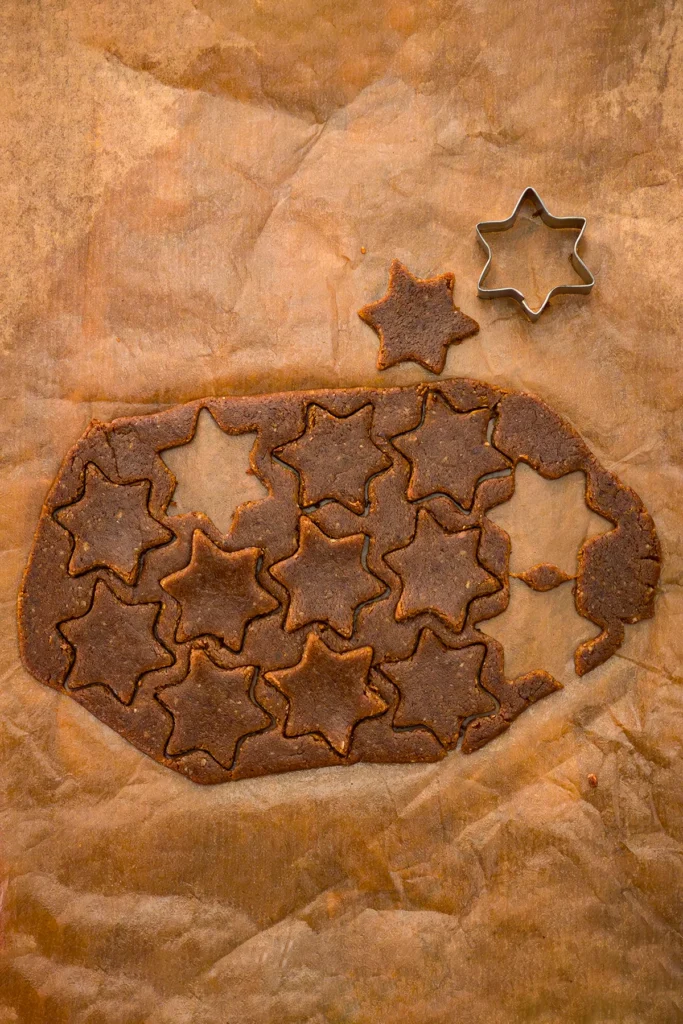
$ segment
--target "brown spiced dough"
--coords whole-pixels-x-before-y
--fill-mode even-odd
[[[261,586],[256,578],[256,566],[263,553],[257,548],[248,548],[235,552],[224,552],[200,530],[193,532],[191,559],[186,567],[160,580],[161,587],[178,602],[181,612],[175,638],[179,643],[210,634],[218,638],[230,649],[238,651],[242,646],[245,631],[250,620],[278,608],[278,601]]]
[[[336,417],[319,406],[311,405],[307,412],[305,431],[301,436],[275,452],[281,460],[300,473],[300,503],[303,508],[327,499],[337,501],[358,514],[364,510],[366,480],[391,465],[391,460],[372,442],[370,434],[373,411],[371,404],[346,417]]]
[[[155,626],[162,605],[156,602],[128,604],[118,599],[101,579],[95,586],[91,607],[85,615],[62,623],[60,629],[75,652],[68,680],[69,689],[75,689],[96,685],[107,685],[124,704],[129,704],[133,699],[139,679],[144,674],[169,665],[173,660],[172,655],[156,639]]]
[[[419,509],[416,530],[408,545],[385,554],[385,560],[402,581],[401,594],[395,613],[397,619],[409,619],[422,612],[430,612],[441,619],[457,634],[462,630],[468,606],[473,598],[502,589],[500,582],[480,565],[476,558],[481,532],[474,528],[451,534],[442,528],[433,516],[425,509]]]
[[[448,272],[435,278],[418,279],[399,260],[395,259],[391,263],[388,292],[377,302],[366,305],[359,310],[359,316],[376,331],[380,340],[377,368],[383,370],[401,362],[414,361],[435,374],[443,372],[449,345],[463,340],[479,330],[479,324],[453,305],[454,274]]]
[[[150,548],[168,542],[173,535],[150,516],[148,509],[149,481],[144,481],[123,485],[112,483],[93,463],[86,466],[83,495],[79,500],[55,513],[55,520],[68,530],[74,541],[68,572],[78,575],[99,567],[109,568],[129,584],[134,583],[138,573],[140,557]]]
[[[487,408],[464,413],[456,412],[438,392],[431,392],[426,397],[424,420],[416,429],[392,439],[392,443],[409,461],[411,468],[407,498],[414,500],[438,493],[444,493],[465,509],[470,509],[478,481],[488,474],[509,470],[510,463],[485,439],[491,416]]]
[[[314,633],[309,632],[301,659],[297,665],[265,674],[266,680],[274,685],[287,698],[289,705],[284,731],[286,737],[320,734],[334,750],[342,756],[347,754],[353,729],[361,720],[377,715],[386,710],[386,703],[377,692],[368,685],[368,678],[373,658],[373,648],[363,647],[345,652],[337,652],[331,649]]]
[[[429,726],[447,750],[457,742],[463,719],[493,711],[496,706],[492,697],[479,686],[479,675],[486,651],[483,644],[472,644],[459,648],[449,648],[428,627],[421,632],[417,649],[411,657],[403,661],[383,663],[381,669],[397,687],[401,696],[394,720],[396,726],[416,726],[424,723]]]
[[[615,525],[608,533],[587,540],[579,553],[575,590],[577,610],[603,630],[576,651],[576,671],[582,675],[611,656],[623,639],[625,625],[652,615],[660,552],[652,520],[636,495],[599,465],[577,433],[537,399],[465,379],[402,388],[323,390],[261,396],[210,398],[149,415],[93,424],[67,457],[44,505],[19,598],[20,645],[24,662],[37,679],[67,694],[151,757],[203,784],[275,772],[367,761],[435,761],[459,743],[469,753],[500,734],[529,706],[561,686],[541,670],[509,681],[505,676],[503,647],[486,635],[484,622],[503,611],[509,600],[509,538],[485,513],[513,495],[515,465],[523,460],[548,479],[583,470],[588,505]],[[203,512],[172,515],[175,480],[163,460],[164,451],[190,442],[203,407],[228,434],[255,433],[249,468],[267,488],[267,497],[239,506],[225,536]],[[541,564],[522,576],[541,591],[561,581],[554,567]]]
[[[173,715],[173,727],[166,749],[169,756],[181,755],[190,750],[203,750],[227,770],[232,766],[239,741],[268,727],[271,721],[267,713],[250,698],[250,690],[256,667],[244,667],[229,669],[220,668],[201,650],[193,650],[190,659],[190,670],[186,678],[180,683],[166,687],[158,695],[158,701]]]
[[[299,522],[299,543],[296,553],[289,558],[272,566],[269,571],[287,590],[289,598],[285,629],[291,632],[313,622],[324,622],[344,637],[351,638],[353,631],[355,610],[360,604],[379,596],[385,591],[385,585],[364,568],[362,560],[365,537],[363,532],[337,539],[326,536],[311,519],[302,516]]]
[[[573,578],[555,565],[548,563],[541,563],[533,566],[521,573],[510,573],[512,577],[520,580],[532,589],[541,592],[546,592]]]

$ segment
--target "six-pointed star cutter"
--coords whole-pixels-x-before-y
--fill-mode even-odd
[[[580,257],[577,250],[586,226],[586,218],[578,216],[556,217],[550,213],[534,188],[528,186],[522,193],[510,217],[501,221],[481,221],[476,226],[477,236],[487,255],[487,260],[480,277],[477,288],[479,297],[484,298],[510,297],[519,302],[530,320],[536,321],[546,308],[554,295],[562,293],[589,294],[596,280]],[[544,224],[551,228],[570,229],[580,230],[569,260],[584,284],[563,284],[556,286],[549,291],[540,307],[534,310],[528,305],[523,294],[513,287],[485,288],[483,285],[490,268],[492,260],[492,252],[484,236],[488,233],[504,231],[513,227],[521,207],[526,200],[531,202]]]

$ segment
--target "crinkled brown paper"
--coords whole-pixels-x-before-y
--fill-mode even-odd
[[[0,1023],[25,1024],[552,1024],[669,1024],[683,1019],[682,602],[681,162],[683,11],[670,0],[586,0],[536,3],[274,0],[7,0],[0,13],[4,66],[0,158],[2,367],[2,735]],[[654,620],[632,627],[618,656],[580,680],[572,674],[571,650],[592,628],[572,611],[571,583],[541,595],[514,581],[506,648],[512,672],[545,666],[567,685],[522,716],[505,735],[470,757],[454,752],[438,765],[337,767],[202,789],[147,759],[78,705],[36,683],[18,663],[14,601],[41,504],[64,456],[92,418],[142,412],[199,396],[331,385],[411,382],[429,378],[414,364],[376,372],[377,338],[355,311],[383,294],[393,256],[421,276],[455,271],[455,303],[482,323],[480,334],[451,349],[445,373],[531,390],[577,427],[603,464],[636,490],[654,517],[663,546],[663,575]],[[473,231],[478,219],[505,217],[525,185],[536,185],[553,213],[587,215],[585,258],[599,282],[590,298],[560,297],[535,325],[509,300],[479,301],[475,283],[484,260]],[[538,488],[516,546],[532,547],[564,568],[582,537],[580,492],[563,481]]]

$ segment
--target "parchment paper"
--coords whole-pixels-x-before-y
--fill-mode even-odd
[[[682,10],[670,0],[390,2],[274,0],[7,0],[0,13],[4,68],[0,157],[2,366],[2,547],[0,891],[2,898],[0,1022],[8,1024],[506,1024],[512,1021],[659,1024],[683,1020],[682,695],[681,216]],[[14,602],[42,501],[67,450],[90,422],[207,395],[326,385],[388,384],[429,378],[414,364],[376,372],[377,339],[355,310],[382,295],[393,256],[421,275],[455,271],[455,302],[481,323],[481,334],[450,350],[446,372],[533,391],[577,427],[602,462],[638,492],[655,519],[663,547],[663,574],[654,620],[630,628],[620,654],[579,681],[571,669],[573,610],[565,589],[539,595],[513,587],[510,659],[553,658],[566,689],[528,710],[506,734],[470,758],[456,752],[435,766],[339,768],[201,789],[144,757],[77,705],[33,681],[18,661]],[[561,298],[533,325],[510,300],[478,301],[475,284],[484,260],[473,233],[476,220],[506,217],[527,184],[535,185],[554,213],[588,216],[584,257],[598,279],[591,298]],[[532,502],[526,525],[565,557],[580,501]]]

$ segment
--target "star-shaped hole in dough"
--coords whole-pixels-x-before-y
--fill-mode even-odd
[[[470,716],[495,710],[496,702],[479,685],[479,675],[486,648],[480,643],[456,649],[448,647],[429,629],[424,629],[421,633],[417,649],[410,658],[397,662],[385,662],[379,668],[400,690],[400,699],[393,723],[398,726],[427,725],[445,747],[450,748],[457,742],[463,720]]]
[[[244,737],[265,730],[272,720],[251,698],[250,689],[256,668],[252,666],[224,669],[215,665],[203,651],[192,651],[189,674],[182,682],[166,687],[159,692],[157,699],[172,714],[174,724],[166,749],[167,755],[176,756],[198,750],[206,751],[221,765],[228,770],[232,767],[238,742]]]
[[[492,593],[500,589],[501,583],[476,561],[481,530],[473,529],[452,533],[445,531],[425,509],[418,512],[416,532],[410,543],[385,555],[386,562],[401,578],[402,590],[395,614],[398,620],[406,619],[423,612],[430,612],[436,615],[457,633],[463,628],[469,603],[477,597]]]
[[[348,416],[338,417],[316,404],[308,407],[305,434],[275,451],[278,457],[300,473],[300,502],[302,506],[313,505],[325,499],[336,500],[354,512],[361,513],[365,506],[365,491],[367,479],[391,465],[391,460],[373,443],[370,433],[374,407],[367,405]]]
[[[60,623],[60,631],[75,650],[75,657],[68,679],[68,687],[73,690],[97,684],[108,687],[122,703],[129,704],[134,697],[139,680],[145,673],[173,664],[173,656],[156,640],[154,628],[162,606],[158,603],[127,604],[118,599],[103,581],[98,581],[95,588],[92,604],[86,615]]]
[[[612,523],[589,508],[586,502],[586,478],[584,472],[576,471],[550,481],[521,461],[515,468],[514,492],[511,499],[487,511],[487,518],[507,532],[511,540],[510,573],[519,577],[530,586],[541,591],[549,588],[540,584],[542,576],[550,583],[552,571],[556,575],[552,585],[556,586],[576,576],[578,552],[588,538],[613,529]]]
[[[572,586],[560,585],[548,592],[536,592],[523,581],[512,578],[509,584],[509,601],[506,609],[496,617],[479,624],[477,628],[485,635],[498,641],[504,649],[504,665],[506,678],[511,679],[540,670],[545,671],[561,683],[570,684],[575,678],[575,652],[580,645],[599,635],[601,628],[577,612]]]
[[[192,438],[187,443],[162,451],[162,459],[176,479],[168,515],[200,512],[206,515],[223,535],[229,534],[237,508],[246,503],[267,499],[268,491],[256,474],[250,462],[250,456],[258,435],[254,433],[229,434],[220,428],[207,408],[199,412]]]
[[[368,686],[368,676],[373,656],[372,647],[363,647],[343,653],[332,651],[315,633],[309,633],[301,660],[294,667],[267,672],[264,677],[288,699],[289,707],[284,732],[287,737],[296,737],[312,733],[320,734],[339,755],[346,756],[349,750],[353,729],[361,720],[378,715],[386,710],[387,704],[377,692]]]
[[[487,431],[490,419],[489,408],[457,413],[438,392],[429,392],[426,399],[424,422],[413,430],[392,439],[392,443],[411,463],[411,473],[408,488],[408,498],[413,501],[435,493],[446,493],[465,509],[471,509],[478,480],[487,474],[510,469],[510,462],[487,441]]]
[[[383,298],[360,309],[359,316],[376,331],[380,339],[377,367],[382,370],[401,362],[414,361],[436,374],[442,373],[445,363],[448,346],[478,332],[478,323],[453,305],[454,274],[448,273],[429,279],[418,279],[396,258],[391,264],[388,292]]]
[[[74,546],[69,565],[69,574],[78,575],[99,567],[110,569],[131,586],[136,582],[140,560],[146,551],[169,541],[173,535],[150,515],[148,505],[151,483],[147,481],[124,484],[112,483],[93,463],[86,466],[84,494],[78,501],[55,511],[53,518],[73,536]]]
[[[211,634],[219,638],[233,651],[241,649],[247,624],[256,617],[268,613],[278,607],[277,601],[256,579],[257,564],[263,553],[259,548],[247,548],[232,552],[221,551],[200,529],[193,532],[191,560],[185,568],[162,579],[161,587],[181,604],[181,615],[175,638],[180,642]]]
[[[355,609],[361,604],[385,592],[386,587],[363,567],[363,552],[366,539],[364,533],[333,540],[325,534],[305,515],[300,520],[299,546],[295,554],[271,567],[270,572],[288,591],[290,599],[285,625],[289,632],[314,621],[326,623],[347,639],[352,635]]]

